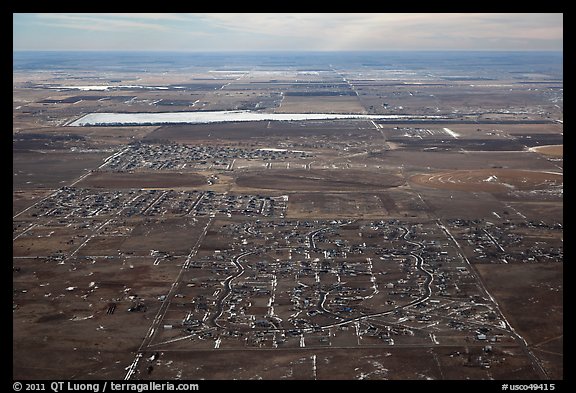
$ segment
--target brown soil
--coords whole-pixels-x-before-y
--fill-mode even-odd
[[[195,173],[186,173],[160,172],[156,171],[154,172],[95,172],[91,174],[78,185],[82,187],[107,188],[157,188],[180,187],[193,187],[206,184],[206,177]]]
[[[416,184],[443,189],[469,191],[503,192],[515,189],[523,190],[542,189],[563,184],[563,176],[561,173],[533,171],[493,168],[490,169],[474,170],[457,170],[432,174],[422,174],[413,176],[409,179]]]
[[[539,153],[546,156],[557,157],[563,157],[563,145],[548,145],[546,146],[533,147],[528,150],[533,151]]]
[[[239,176],[236,180],[237,186],[264,189],[275,189],[297,191],[313,190],[318,191],[354,191],[372,189],[382,189],[396,187],[404,184],[404,180],[399,176],[388,174],[381,174],[355,170],[342,170],[338,171],[324,170],[270,170],[265,172],[253,173],[249,173]]]
[[[543,365],[551,377],[562,378],[562,364],[563,350],[561,345],[563,337],[563,268],[562,264],[540,264],[534,265],[518,264],[484,265],[475,266],[480,273],[489,291],[493,293],[501,308],[512,326],[523,336],[540,359],[544,353],[549,355]]]

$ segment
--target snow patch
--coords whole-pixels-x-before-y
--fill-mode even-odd
[[[448,128],[443,128],[443,131],[450,135],[454,138],[457,139],[460,135],[453,131]]]
[[[386,115],[342,114],[316,113],[295,113],[291,114],[285,113],[267,113],[244,111],[204,111],[202,112],[168,112],[146,113],[90,113],[75,121],[69,124],[69,126],[88,126],[125,125],[182,124],[202,124],[224,122],[265,121],[291,121],[316,120],[361,119],[388,119],[393,120],[404,119],[419,120],[417,119],[443,118],[439,116]]]

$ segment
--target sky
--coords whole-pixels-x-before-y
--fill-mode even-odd
[[[563,46],[563,13],[319,13],[208,13],[204,14],[166,13],[105,14],[101,13],[13,13],[13,50],[111,50],[134,51],[268,51],[433,50],[554,50],[561,51]]]

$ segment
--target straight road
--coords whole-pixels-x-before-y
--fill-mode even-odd
[[[499,315],[505,323],[508,330],[513,336],[515,340],[520,346],[531,361],[534,369],[539,375],[541,379],[550,379],[547,373],[539,362],[538,358],[534,355],[525,339],[515,330],[506,318],[504,314],[501,310],[498,303],[488,290],[480,275],[472,264],[465,255],[463,250],[458,242],[450,232],[448,228],[442,223],[440,219],[437,219],[437,224],[455,244],[462,258],[468,266],[468,269],[475,279],[482,291],[493,303]]]
[[[156,333],[157,332],[171,302],[179,287],[182,279],[183,273],[189,266],[192,258],[197,252],[197,251],[205,237],[208,230],[213,220],[212,216],[207,222],[200,236],[188,255],[170,289],[159,309],[148,330],[148,331],[135,355],[135,359],[128,368],[127,374],[125,376],[124,380],[129,380],[135,372],[139,359],[142,357],[143,353],[151,343]]]

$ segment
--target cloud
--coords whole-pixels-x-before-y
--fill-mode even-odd
[[[473,45],[472,49],[491,49],[495,38],[502,44],[513,47],[521,40],[555,41],[555,45],[560,49],[563,34],[562,14],[429,14],[404,13],[400,14],[323,14],[198,14],[199,18],[221,29],[262,36],[269,42],[286,42],[291,39],[298,43],[304,38],[309,46],[323,48],[327,50],[348,49],[421,49],[454,48],[465,41],[469,45]]]
[[[45,42],[52,36],[56,45],[66,46],[67,38],[63,31],[72,29],[92,34],[89,39],[104,47],[108,38],[110,47],[118,48],[122,44],[128,50],[350,50],[440,50],[444,49],[465,50],[486,50],[547,49],[562,50],[563,30],[562,14],[416,13],[287,13],[205,13],[199,14],[163,13],[57,14],[34,14],[30,17],[15,18],[15,33],[30,36],[29,42],[33,41],[32,34],[42,35]],[[41,26],[44,30],[34,30],[34,26]]]
[[[165,25],[157,23],[143,22],[138,19],[166,20],[166,15],[161,19],[157,17],[143,17],[144,14],[38,14],[39,23],[48,26],[60,28],[85,30],[100,31],[115,31],[148,30],[163,31],[168,29]]]

